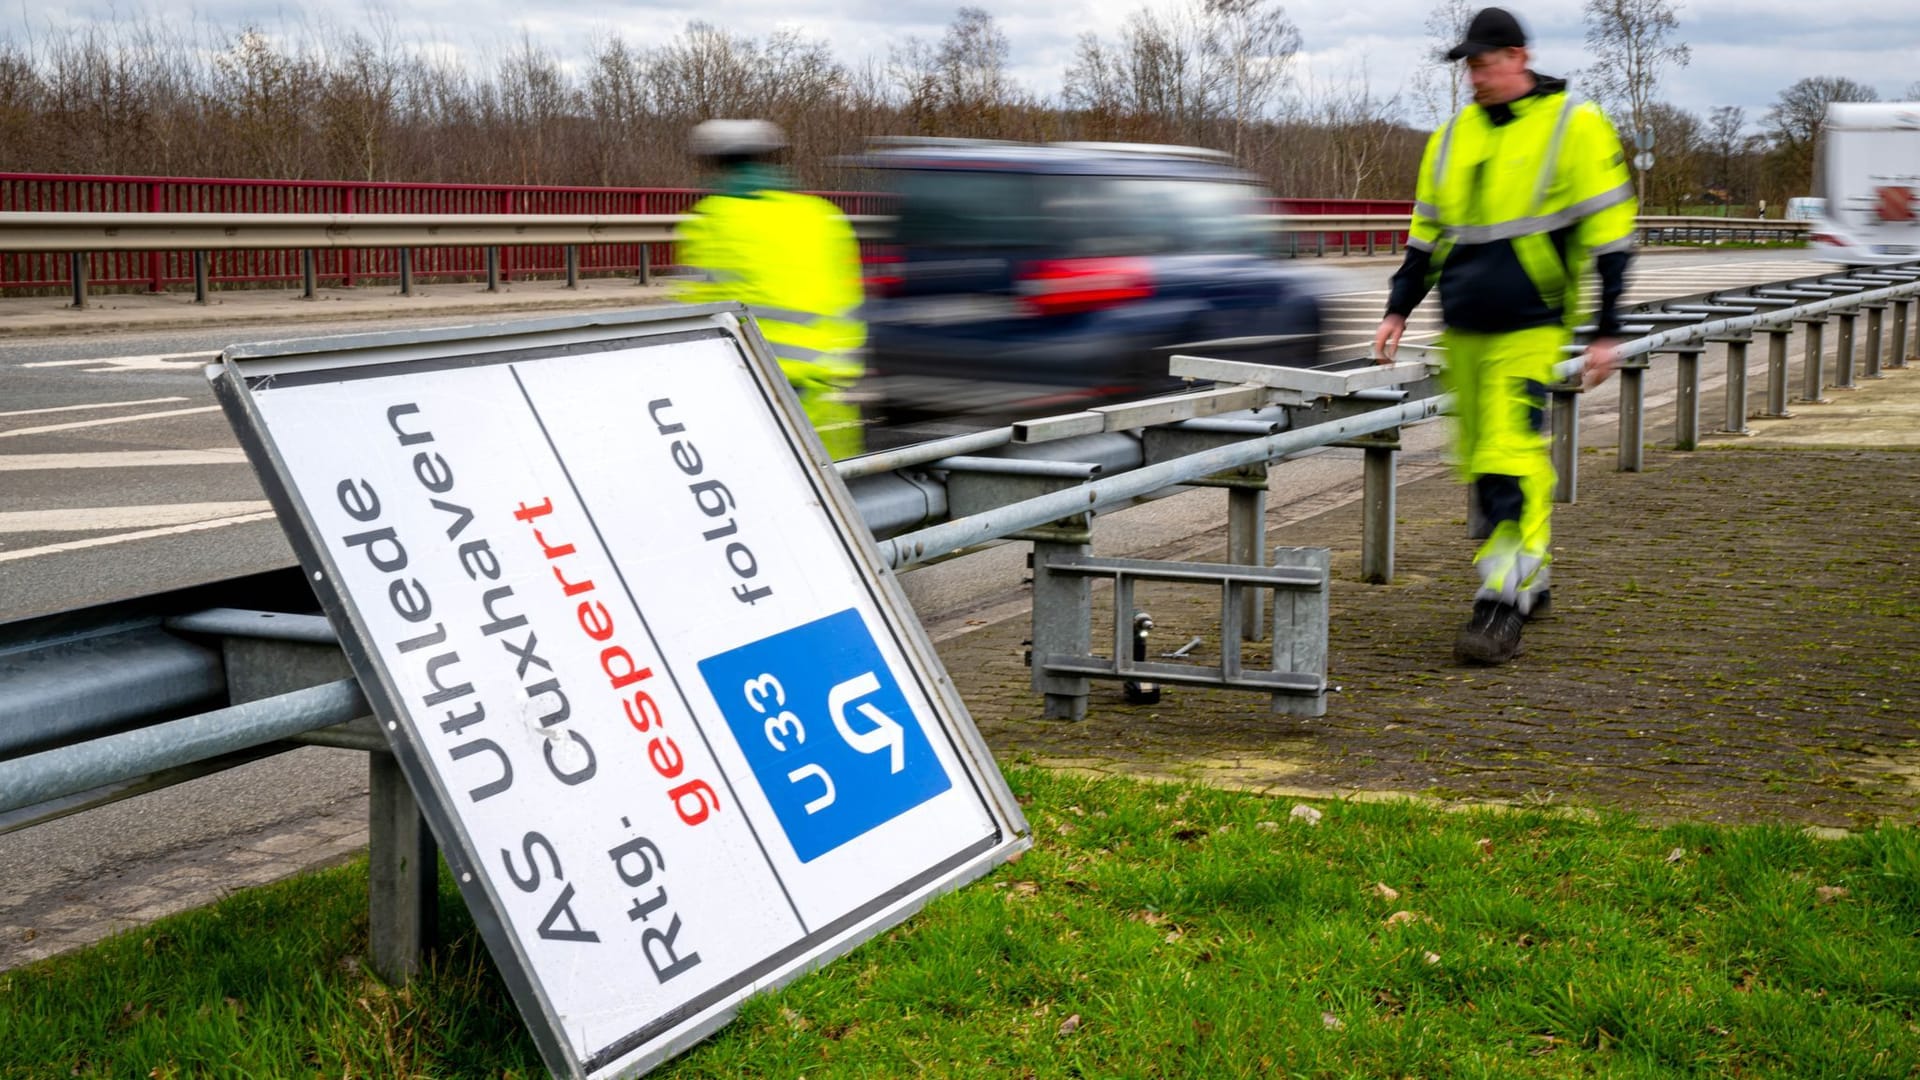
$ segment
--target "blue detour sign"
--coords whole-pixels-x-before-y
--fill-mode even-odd
[[[699,668],[798,858],[807,863],[950,788],[952,782],[931,748],[858,612],[849,609],[699,662]]]

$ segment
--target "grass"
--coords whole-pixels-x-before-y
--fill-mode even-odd
[[[1920,838],[1901,828],[1824,842],[1781,828],[1643,827],[1623,818],[1585,819],[1534,812],[1443,813],[1417,804],[1326,803],[1318,826],[1289,817],[1290,803],[1247,794],[1084,779],[1022,768],[1010,774],[1035,826],[1036,850],[781,993],[750,1002],[730,1028],[659,1071],[661,1076],[1418,1077],[1909,1076],[1920,1067]],[[265,887],[0,978],[0,1076],[538,1076],[539,1061],[450,887],[442,928],[448,942],[428,974],[400,991],[384,987],[353,960],[365,948],[364,864]]]

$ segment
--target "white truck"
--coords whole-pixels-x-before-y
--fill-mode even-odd
[[[1824,198],[1824,208],[1812,225],[1812,239],[1828,258],[1854,267],[1920,260],[1920,102],[1895,103],[1830,103],[1820,137],[1815,162],[1814,195]]]

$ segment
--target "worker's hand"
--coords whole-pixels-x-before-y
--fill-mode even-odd
[[[1617,365],[1617,342],[1610,338],[1596,338],[1588,345],[1586,353],[1586,363],[1583,375],[1583,386],[1588,389],[1599,386],[1612,374]]]
[[[1377,364],[1383,365],[1391,364],[1406,326],[1406,320],[1404,316],[1396,314],[1388,314],[1382,320],[1374,336],[1371,355]]]

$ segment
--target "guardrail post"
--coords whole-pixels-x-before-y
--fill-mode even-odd
[[[1877,379],[1886,377],[1881,375],[1885,305],[1879,304],[1866,305],[1867,313],[1867,326],[1864,371],[1864,378]]]
[[[567,245],[564,250],[565,260],[566,288],[571,290],[578,288],[578,245]]]
[[[1263,468],[1257,488],[1250,483],[1228,487],[1228,514],[1229,562],[1238,565],[1265,566],[1265,538],[1267,495],[1266,479]],[[1266,591],[1255,589],[1242,595],[1247,617],[1242,623],[1242,639],[1249,641],[1261,640]]]
[[[641,244],[637,283],[644,287],[653,285],[653,275],[650,244]]]
[[[1912,346],[1907,355],[1920,362],[1920,300],[1914,300],[1914,317],[1912,317]]]
[[[1804,365],[1802,402],[1813,404],[1825,403],[1829,400],[1823,396],[1824,382],[1822,369],[1824,358],[1823,340],[1826,318],[1822,317],[1795,320],[1806,327],[1804,343]]]
[[[1785,418],[1792,415],[1787,407],[1788,393],[1788,363],[1789,341],[1792,331],[1790,326],[1766,327],[1768,339],[1767,384],[1767,407],[1766,416],[1772,418]]]
[[[1322,232],[1317,235],[1317,257],[1325,257],[1326,253],[1326,233]]]
[[[76,309],[87,309],[86,253],[76,251],[70,255],[70,281],[72,293],[72,307]]]
[[[420,970],[423,951],[433,946],[438,918],[438,850],[395,757],[390,752],[369,752],[369,930],[372,967],[377,975],[392,984],[404,983]]]
[[[1371,584],[1388,584],[1393,580],[1397,489],[1397,453],[1400,448],[1399,430],[1395,427],[1363,441],[1363,529],[1361,563],[1361,579]]]
[[[302,249],[301,256],[303,287],[302,299],[313,300],[317,298],[316,279],[315,252],[311,249]]]
[[[412,248],[403,247],[398,250],[399,280],[399,289],[400,295],[410,297],[414,295],[413,285]]]
[[[488,246],[485,250],[485,261],[487,282],[485,291],[492,293],[499,291],[500,279],[500,249],[496,246]]]
[[[1085,656],[1091,652],[1091,579],[1082,575],[1050,573],[1048,563],[1053,557],[1088,557],[1092,551],[1088,542],[1034,540],[1030,557],[1032,572],[1032,627],[1030,660],[1033,688],[1045,696],[1045,718],[1084,721],[1090,682],[1086,677],[1048,675],[1045,663],[1050,655]]]
[[[1620,411],[1617,459],[1617,471],[1638,472],[1644,469],[1645,375],[1649,365],[1644,357],[1634,357],[1621,363],[1619,370],[1621,380],[1620,391]]]
[[[203,305],[208,303],[208,253],[204,251],[193,251],[192,258],[195,303]]]
[[[1691,451],[1697,448],[1700,434],[1699,421],[1700,365],[1705,346],[1694,346],[1676,350],[1678,372],[1675,429],[1675,449],[1683,451]]]
[[[1904,299],[1894,301],[1890,340],[1892,345],[1886,366],[1890,368],[1903,368],[1907,366],[1907,338],[1906,331],[1909,320],[1909,309],[1912,305],[1912,301]]]
[[[1551,437],[1550,454],[1556,474],[1554,502],[1571,504],[1577,501],[1579,438],[1579,402],[1582,391],[1578,381],[1554,385],[1549,388],[1551,416]]]
[[[1351,256],[1351,233],[1342,229],[1341,236],[1341,249],[1343,257]]]
[[[1752,433],[1747,424],[1747,367],[1749,338],[1743,337],[1724,339],[1727,362],[1727,373],[1725,391],[1725,416],[1721,433],[1743,435]]]
[[[1840,326],[1838,335],[1836,361],[1832,386],[1837,389],[1855,389],[1855,368],[1854,363],[1856,310],[1839,313]]]
[[[1374,256],[1376,253],[1376,234],[1370,227],[1366,235],[1366,252],[1368,256]]]

